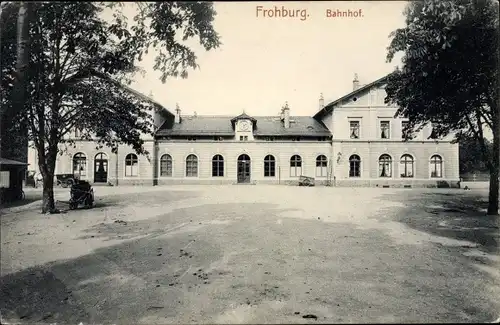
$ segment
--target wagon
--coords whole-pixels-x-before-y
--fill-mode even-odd
[[[79,205],[83,205],[87,208],[92,208],[94,201],[94,193],[92,187],[88,182],[84,181],[78,181],[71,185],[69,206],[71,210],[77,209]]]
[[[64,188],[72,186],[75,183],[74,176],[73,174],[57,174],[59,175],[54,175],[56,176],[57,186],[60,186]]]
[[[301,176],[300,175],[299,182],[299,186],[315,186],[315,179],[313,177]]]

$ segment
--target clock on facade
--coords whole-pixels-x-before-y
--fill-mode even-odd
[[[240,129],[244,131],[247,131],[250,127],[249,123],[247,122],[249,121],[241,121],[240,124]]]

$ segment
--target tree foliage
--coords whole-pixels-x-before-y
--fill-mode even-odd
[[[489,214],[498,209],[499,120],[498,112],[499,80],[498,58],[499,54],[498,1],[490,0],[427,0],[410,3],[406,10],[406,26],[391,33],[392,40],[388,50],[387,60],[391,62],[396,52],[403,52],[402,67],[389,75],[388,79],[386,103],[399,105],[396,115],[409,118],[408,128],[412,131],[417,131],[427,124],[432,123],[434,136],[439,138],[451,133],[456,135],[456,139],[473,138],[481,148],[491,173]],[[485,129],[491,130],[494,139],[492,151],[488,149],[485,136]]]
[[[25,127],[37,150],[39,166],[44,178],[44,187],[53,188],[48,178],[53,179],[56,157],[60,144],[70,140],[65,136],[76,128],[80,130],[82,139],[92,139],[115,150],[121,143],[131,146],[140,154],[148,153],[144,150],[141,135],[153,133],[151,115],[147,111],[155,108],[155,103],[124,86],[138,70],[136,65],[149,50],[156,50],[157,54],[154,68],[162,73],[161,78],[163,82],[170,76],[187,77],[188,69],[197,67],[195,53],[184,43],[195,36],[207,51],[220,46],[219,38],[212,26],[215,12],[211,3],[189,2],[108,3],[96,2],[32,2],[36,16],[30,25],[31,52],[27,74],[27,102],[23,109],[17,112],[11,127],[16,128]],[[19,2],[2,3],[1,37],[2,105],[7,110],[13,111],[13,86],[16,76],[16,24]],[[131,23],[123,10],[127,8],[136,9]],[[106,12],[112,12],[112,17],[105,19]]]
[[[493,1],[475,1],[471,0],[445,1],[426,0],[422,2],[412,2],[406,12],[406,27],[397,30],[392,34],[393,38],[388,50],[388,60],[392,60],[396,52],[404,52],[403,67],[389,76],[386,102],[395,103],[400,107],[396,114],[410,118],[410,126],[417,129],[432,121],[437,136],[444,136],[451,132],[457,132],[458,136],[467,135],[479,137],[484,127],[493,128],[493,121],[496,117],[496,99],[498,95],[497,81],[498,75],[497,63],[498,51],[498,42],[497,31],[498,15]]]
[[[459,143],[459,158],[460,174],[477,173],[485,173],[490,172],[482,150],[477,144],[476,140],[472,138],[463,138]],[[490,152],[492,149],[492,145],[491,141],[485,140],[486,146]]]

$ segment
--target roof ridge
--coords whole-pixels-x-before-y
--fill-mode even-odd
[[[224,118],[234,118],[234,116],[230,115],[217,115],[213,114],[209,115],[199,115],[199,114],[195,116],[193,115],[181,115],[181,117],[186,117],[201,118],[205,117]],[[280,118],[280,116],[278,115],[253,115],[249,117],[260,118]],[[308,117],[312,118],[314,116],[306,115],[291,115],[290,118],[295,117]]]
[[[369,88],[378,83],[383,81],[383,80],[388,78],[392,73],[390,73],[378,79],[359,87],[358,89],[354,90],[339,98],[331,102],[326,105],[315,114],[312,116],[315,117],[319,115],[319,114],[328,108],[347,98],[352,96]]]

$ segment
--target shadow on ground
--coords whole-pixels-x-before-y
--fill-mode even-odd
[[[481,249],[491,253],[498,252],[500,236],[499,225],[500,220],[498,216],[486,216],[487,198],[482,192],[475,193],[460,191],[461,190],[441,191],[437,191],[418,193],[420,192],[409,192],[404,200],[407,206],[391,216],[395,220],[403,223],[414,229],[435,235],[452,239],[468,241],[479,245]],[[385,195],[384,200],[397,200],[391,195]]]
[[[18,207],[22,207],[42,199],[42,193],[40,192],[28,192],[26,193],[25,194],[25,199],[11,202],[3,203],[0,206],[2,209],[6,209]]]
[[[0,277],[0,308],[4,318],[26,322],[67,323],[113,323],[117,324],[146,323],[179,323],[196,322],[217,323],[218,316],[227,313],[232,314],[244,307],[253,312],[246,320],[259,323],[289,322],[304,323],[303,315],[313,310],[325,322],[364,322],[376,319],[395,321],[487,321],[495,316],[494,305],[485,293],[484,286],[488,284],[477,270],[468,265],[463,265],[453,256],[436,252],[433,247],[395,244],[381,231],[356,229],[352,224],[324,223],[311,215],[311,220],[291,218],[276,222],[288,211],[271,204],[246,204],[236,203],[202,205],[179,209],[153,218],[129,222],[98,223],[83,232],[111,239],[119,234],[141,237],[115,245],[97,249],[86,255],[67,260],[59,261]],[[270,302],[284,307],[263,314]],[[133,199],[145,200],[144,204],[152,204],[153,200],[146,194]],[[298,309],[302,314],[293,314]]]

